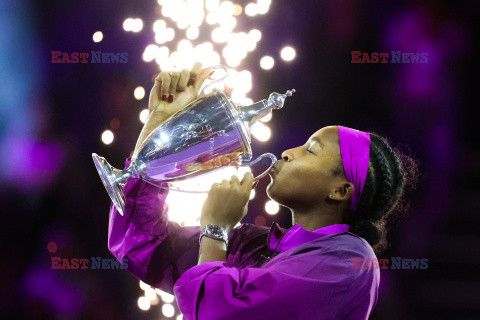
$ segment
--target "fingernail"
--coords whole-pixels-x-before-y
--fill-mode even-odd
[[[170,103],[173,102],[174,95],[172,94],[170,94],[168,98],[168,102]]]
[[[258,181],[254,181],[253,186],[252,184],[252,189],[256,187],[258,183]]]
[[[166,101],[167,99],[167,97],[164,93],[162,96],[162,101]]]

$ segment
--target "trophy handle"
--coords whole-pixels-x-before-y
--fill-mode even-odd
[[[271,163],[267,169],[263,172],[254,178],[254,182],[264,177],[271,170],[273,166],[277,164],[278,161],[276,156],[271,153],[265,153],[260,156],[253,161],[240,159],[240,163],[236,166],[254,166],[261,161],[266,158],[270,159]],[[202,193],[204,194],[210,191],[205,191],[185,190],[168,187],[158,184],[152,181],[146,179],[142,177],[141,179],[147,183],[157,187],[165,190],[182,192],[187,193]]]
[[[203,97],[205,94],[206,89],[211,87],[218,83],[220,83],[224,81],[229,75],[229,68],[224,65],[219,65],[221,64],[217,65],[216,65],[209,67],[215,70],[222,70],[226,73],[225,74],[224,76],[209,83],[203,87],[198,96],[199,97]]]
[[[238,165],[241,166],[254,166],[259,162],[266,158],[270,159],[271,163],[269,167],[264,171],[260,174],[258,176],[254,177],[254,181],[256,181],[264,177],[272,168],[272,167],[276,165],[278,161],[276,156],[274,154],[270,153],[265,153],[263,154],[252,161],[246,160],[239,160],[242,162]]]

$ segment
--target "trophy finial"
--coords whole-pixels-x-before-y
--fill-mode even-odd
[[[292,95],[295,91],[295,89],[290,89],[292,90],[288,90],[285,94],[280,94],[275,92],[270,94],[270,95],[267,101],[268,105],[275,109],[280,109],[283,107],[284,103],[285,100],[287,96],[292,96]]]
[[[270,94],[268,99],[265,99],[251,105],[241,107],[241,115],[245,124],[249,128],[256,122],[261,118],[272,112],[272,109],[281,109],[287,96],[291,96],[295,91],[295,89],[291,89],[293,90],[289,90],[284,94],[277,93],[275,92]]]

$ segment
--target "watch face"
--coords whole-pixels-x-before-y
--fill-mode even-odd
[[[202,230],[202,232],[203,234],[211,236],[217,239],[223,240],[227,242],[228,240],[228,235],[224,232],[223,228],[217,225],[206,225]]]

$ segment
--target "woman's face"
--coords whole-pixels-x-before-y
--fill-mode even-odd
[[[343,174],[338,175],[334,175],[334,171],[339,169],[343,171],[339,143],[338,126],[329,126],[321,129],[316,132],[307,140],[305,144],[295,148],[286,150],[282,154],[282,158],[274,168],[270,171],[271,181],[267,188],[267,193],[270,198],[283,205],[290,208],[303,208],[314,207],[327,200],[330,193],[335,191],[335,188],[346,181]]]

